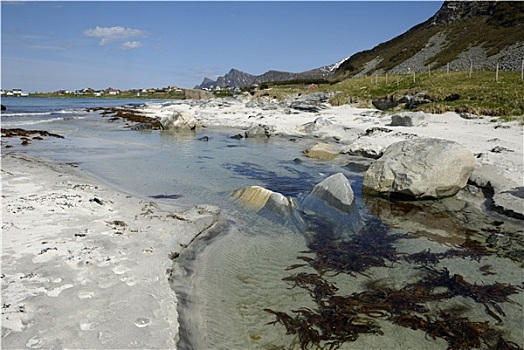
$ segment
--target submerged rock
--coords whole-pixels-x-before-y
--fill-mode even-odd
[[[280,193],[272,191],[260,186],[251,186],[235,190],[232,194],[232,198],[236,200],[243,205],[260,213],[265,214],[271,219],[292,225],[300,230],[303,230],[304,222],[297,210],[297,204],[293,199],[285,196]]]
[[[461,189],[465,187],[475,165],[475,158],[472,152],[456,142],[430,138],[401,141],[390,145],[385,151],[382,157],[373,163],[364,175],[363,189],[369,192],[389,196],[394,196],[398,195],[415,199],[430,198],[442,198],[455,195]]]
[[[350,184],[345,175],[341,173],[337,173],[325,179],[325,180],[314,186],[310,194],[324,201],[328,204],[340,210],[345,211],[351,210],[354,199],[354,193]]]

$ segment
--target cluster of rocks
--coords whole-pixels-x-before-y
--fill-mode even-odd
[[[404,109],[414,109],[420,105],[430,103],[434,101],[432,98],[425,93],[421,92],[414,95],[405,95],[400,98],[396,99],[393,96],[375,99],[372,100],[372,105],[376,108],[380,110],[387,110],[392,109],[404,103]]]

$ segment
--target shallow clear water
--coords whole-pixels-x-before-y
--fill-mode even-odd
[[[275,316],[263,309],[285,312],[294,317],[293,310],[304,308],[315,310],[319,308],[308,291],[282,279],[300,272],[315,273],[315,269],[308,266],[286,270],[291,265],[306,262],[296,256],[316,257],[314,253],[302,253],[311,249],[316,240],[344,242],[350,241],[362,230],[376,222],[387,230],[387,234],[408,233],[412,238],[395,241],[394,246],[399,256],[430,250],[437,253],[460,247],[472,237],[482,242],[472,231],[490,228],[493,220],[460,201],[454,199],[428,205],[398,204],[371,198],[361,198],[362,175],[351,171],[342,164],[313,161],[302,156],[303,142],[274,138],[268,141],[230,139],[239,131],[211,129],[201,129],[195,134],[175,134],[158,131],[132,131],[121,122],[113,122],[85,109],[100,106],[116,106],[141,101],[66,99],[30,99],[2,99],[9,109],[7,114],[2,113],[2,127],[39,129],[63,135],[65,139],[47,138],[25,147],[19,146],[16,140],[2,140],[16,146],[14,150],[61,161],[78,163],[80,167],[117,187],[136,195],[179,205],[212,204],[221,207],[223,223],[213,232],[196,240],[175,262],[175,273],[170,280],[180,300],[181,325],[180,348],[244,349],[249,348],[301,348],[300,337],[296,334],[287,334],[283,324],[267,324],[275,320]],[[307,221],[306,231],[280,224],[274,217],[265,217],[238,206],[229,198],[233,190],[250,185],[259,185],[280,193],[300,199],[317,183],[337,172],[343,172],[350,181],[356,196],[355,210],[351,214],[316,215],[309,210],[302,213]],[[420,266],[400,259],[386,262],[385,266],[370,267],[362,273],[327,273],[322,277],[338,287],[337,295],[344,296],[366,290],[370,281],[382,281],[393,288],[400,289],[420,278]],[[475,260],[470,258],[442,259],[434,268],[465,276],[468,281],[479,285],[500,282],[522,285],[522,263],[492,254]],[[505,315],[502,324],[486,313],[485,306],[462,296],[456,296],[441,303],[428,303],[431,317],[436,318],[440,308],[463,305],[469,310],[463,314],[474,320],[487,322],[505,334],[506,338],[524,347],[522,336],[524,294],[520,292],[509,297],[520,305],[502,302],[500,306]],[[422,330],[416,331],[396,325],[386,319],[378,319],[383,334],[361,334],[355,342],[342,343],[342,348],[362,348],[443,349],[450,344],[438,336],[435,341]],[[369,254],[373,256],[375,247],[369,245]],[[484,265],[495,275],[485,274]],[[208,136],[208,141],[198,141],[201,136]]]

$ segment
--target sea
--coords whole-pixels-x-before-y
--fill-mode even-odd
[[[179,349],[314,349],[318,348],[363,349],[418,349],[514,348],[524,347],[524,294],[522,253],[493,244],[493,237],[523,235],[519,223],[490,211],[482,191],[470,186],[458,196],[444,200],[412,202],[374,198],[362,194],[363,171],[347,164],[312,160],[302,155],[307,140],[285,137],[274,137],[264,140],[230,138],[240,131],[224,128],[200,128],[195,133],[179,134],[156,130],[134,130],[126,122],[101,115],[99,107],[139,106],[145,103],[174,103],[162,100],[66,98],[25,98],[5,97],[0,102],[8,109],[1,113],[1,129],[45,130],[65,138],[45,137],[23,147],[17,138],[2,138],[2,152],[17,152],[75,165],[115,188],[140,197],[178,206],[209,204],[221,207],[221,223],[194,241],[174,261],[173,274],[166,275],[179,299],[180,330],[178,344]],[[288,220],[270,210],[253,211],[232,199],[232,192],[255,184],[292,198],[299,219]],[[350,209],[341,210],[314,198],[309,193],[315,185],[336,173],[344,174],[353,188],[356,201]]]

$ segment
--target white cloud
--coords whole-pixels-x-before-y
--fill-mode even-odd
[[[84,31],[85,36],[100,38],[99,46],[103,46],[113,41],[122,41],[131,38],[139,36],[144,36],[145,32],[141,30],[123,27],[119,26],[113,27],[100,27],[98,26],[93,29],[88,29]]]
[[[121,47],[123,51],[124,50],[127,50],[134,49],[138,48],[142,46],[142,43],[139,41],[126,41],[128,42],[124,42]]]

